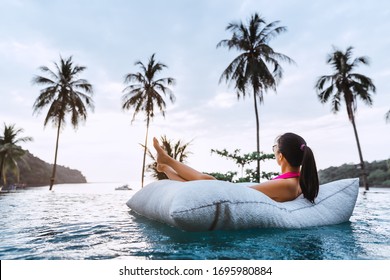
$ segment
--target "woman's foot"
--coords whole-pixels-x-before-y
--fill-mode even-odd
[[[159,165],[163,165],[165,166],[168,162],[170,157],[169,156],[166,152],[167,151],[163,150],[158,141],[154,136],[153,141],[153,145],[157,153],[156,162],[157,160],[157,169]]]

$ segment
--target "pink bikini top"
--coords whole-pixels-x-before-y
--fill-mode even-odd
[[[272,179],[272,180],[281,179],[297,178],[300,176],[300,172],[287,172],[285,173],[280,175]]]

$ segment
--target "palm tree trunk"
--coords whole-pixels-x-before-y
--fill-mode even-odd
[[[50,186],[49,190],[52,190],[55,179],[56,170],[57,164],[57,158],[59,142],[59,137],[61,124],[61,120],[60,118],[57,130],[57,136],[56,141],[55,154],[54,163],[52,173],[52,175],[50,179]]]
[[[351,121],[353,126],[355,137],[357,144],[360,161],[360,165],[362,174],[363,185],[365,188],[365,190],[369,190],[369,188],[367,180],[367,175],[363,158],[361,148],[359,139],[356,127],[354,115],[351,116]]]
[[[260,137],[259,132],[260,128],[259,121],[259,116],[257,102],[255,91],[254,90],[253,96],[254,94],[254,103],[256,119],[256,130],[257,148],[257,153],[258,155],[257,160],[256,179],[259,184],[260,180]]]
[[[142,169],[141,185],[142,189],[144,185],[145,169],[145,165],[147,149],[148,132],[149,128],[149,117],[147,117],[147,123],[146,134],[144,148],[143,162]]]

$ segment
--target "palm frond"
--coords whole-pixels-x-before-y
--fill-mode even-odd
[[[318,97],[319,97],[321,103],[325,103],[327,102],[334,91],[334,87],[332,83],[329,87],[322,91],[318,93]]]
[[[361,64],[368,65],[370,64],[370,59],[368,57],[364,56],[360,57],[355,58],[351,65],[352,68],[355,68]]]
[[[386,122],[390,122],[390,109],[386,114],[385,116]]]
[[[340,94],[335,94],[334,96],[333,94],[332,101],[332,110],[335,114],[336,113],[339,111],[341,102]]]

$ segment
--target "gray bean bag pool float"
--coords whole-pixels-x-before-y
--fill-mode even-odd
[[[285,202],[277,202],[260,192],[248,187],[254,183],[242,183],[238,184],[214,180],[205,180],[185,182],[180,182],[168,180],[157,181],[146,186],[135,194],[127,203],[132,210],[142,216],[188,231],[229,230],[256,228],[300,228],[338,224],[348,221],[352,214],[357,199],[359,187],[359,180],[355,178],[335,181],[320,186],[319,193],[313,205],[301,195],[293,201]]]

